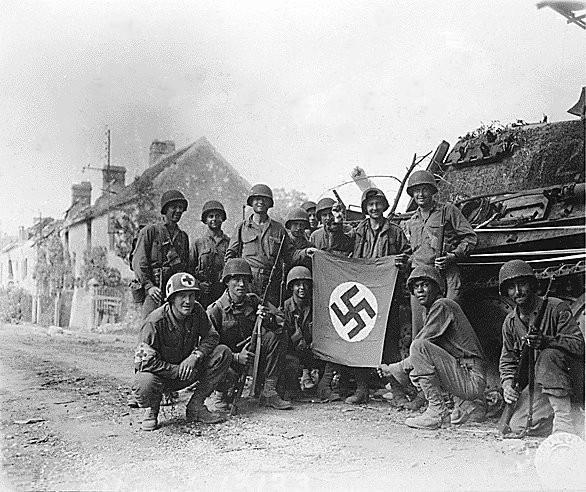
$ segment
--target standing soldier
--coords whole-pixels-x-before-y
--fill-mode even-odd
[[[439,190],[432,172],[420,170],[413,173],[408,180],[407,192],[413,199],[418,207],[412,217],[405,223],[404,230],[410,241],[413,252],[411,259],[413,268],[426,265],[438,268],[442,273],[446,282],[446,298],[459,302],[461,294],[461,276],[457,262],[468,255],[477,243],[477,236],[472,227],[457,207],[449,203],[442,204],[433,199]],[[411,299],[413,339],[423,326],[423,311],[421,306],[412,295]]]
[[[163,217],[163,223],[153,224],[146,226],[140,231],[132,260],[133,270],[145,290],[146,295],[142,309],[143,320],[163,302],[163,288],[174,273],[187,272],[189,267],[189,240],[187,234],[179,228],[178,224],[183,213],[187,210],[188,202],[182,193],[176,190],[170,190],[162,194],[161,201],[161,213]]]
[[[313,370],[323,367],[323,362],[315,359],[311,350],[313,321],[312,312],[312,276],[310,270],[303,266],[294,266],[287,275],[287,289],[293,294],[284,303],[285,326],[289,339],[289,345],[285,375],[287,390],[297,393],[301,385],[302,390],[309,390],[315,387],[316,382],[312,377]],[[298,380],[301,375],[301,381]]]
[[[247,370],[246,366],[254,362],[255,353],[248,350],[248,345],[244,343],[253,333],[257,316],[262,318],[261,347],[259,373],[264,374],[264,387],[260,397],[261,404],[281,410],[293,408],[291,403],[281,399],[276,390],[278,380],[283,370],[287,344],[286,334],[283,328],[283,314],[269,303],[268,307],[261,305],[261,299],[255,294],[248,291],[253,277],[251,269],[245,260],[238,258],[227,260],[221,281],[226,284],[227,288],[220,298],[208,307],[207,312],[209,319],[220,335],[220,342],[228,346],[233,353],[233,369],[238,373]],[[232,381],[225,381],[213,395],[212,402],[218,409],[227,407],[224,397]]]
[[[281,223],[270,218],[267,211],[274,205],[272,191],[267,185],[257,184],[252,187],[246,203],[253,208],[253,214],[238,225],[234,234],[230,240],[225,259],[242,258],[249,264],[252,272],[252,289],[257,295],[262,295],[268,282],[271,271],[277,260],[277,256],[282,239],[285,238],[280,259],[288,266],[291,261],[293,247],[287,232]],[[278,267],[268,293],[268,300],[275,306],[279,304],[280,284],[282,272]]]
[[[316,210],[317,204],[312,201],[306,201],[300,206],[304,211],[308,213],[308,226],[306,230],[308,237],[316,230],[318,229],[319,225],[319,221],[316,214]]]
[[[402,384],[409,385],[409,378],[413,384],[423,392],[428,402],[428,408],[423,414],[405,419],[405,424],[410,427],[425,429],[436,429],[450,422],[450,415],[445,404],[442,391],[450,392],[464,401],[470,401],[483,396],[486,383],[486,377],[484,356],[477,336],[461,308],[456,302],[442,297],[443,279],[439,271],[432,266],[421,266],[414,269],[407,282],[409,290],[425,310],[425,325],[412,342],[409,357],[398,363],[380,366],[378,370],[381,377],[393,377]],[[458,423],[464,423],[467,419],[460,416]],[[467,418],[473,411],[472,406],[466,414]]]
[[[348,232],[350,227],[339,222],[335,222],[332,207],[338,205],[336,201],[328,197],[324,197],[318,201],[316,208],[316,215],[322,226],[313,232],[310,237],[310,241],[314,244],[317,249],[347,256],[352,252],[353,244],[343,232]]]
[[[335,235],[343,234],[352,246],[352,258],[378,258],[388,256],[395,256],[395,265],[401,269],[405,269],[411,249],[408,241],[400,227],[384,217],[383,213],[388,209],[389,204],[385,194],[378,188],[368,188],[362,195],[361,206],[363,213],[368,216],[354,228],[336,229]],[[385,343],[385,359],[397,362],[400,358],[398,350],[398,338],[400,326],[399,307],[402,289],[398,286],[395,290],[394,300],[391,304],[391,311],[388,316]],[[352,368],[357,384],[356,392],[346,399],[346,403],[356,404],[368,402],[368,385],[371,371],[367,368]],[[334,223],[342,224],[343,219],[341,209],[335,205],[332,210]],[[398,397],[399,388],[397,384],[395,391]]]
[[[536,351],[534,387],[533,426],[526,431],[533,435],[543,435],[549,432],[553,413],[553,432],[575,432],[571,412],[571,395],[582,401],[584,397],[584,337],[568,305],[559,298],[543,298],[537,295],[538,280],[531,266],[522,260],[511,260],[502,266],[499,273],[500,294],[509,296],[516,306],[505,318],[502,329],[503,342],[499,368],[505,403],[517,405],[509,426],[515,434],[526,429],[529,404],[529,387],[520,392],[512,384],[520,360],[520,355],[525,344]],[[540,321],[535,319],[543,308],[543,315]]]
[[[211,412],[204,406],[204,401],[218,383],[223,380],[233,358],[227,346],[218,345],[219,335],[210,323],[201,305],[195,300],[198,289],[195,278],[187,273],[177,273],[170,278],[166,287],[166,303],[151,313],[144,322],[139,335],[139,344],[135,353],[135,379],[132,390],[140,407],[147,408],[141,426],[143,430],[149,431],[157,428],[161,397],[164,392],[175,391],[191,386],[197,382],[197,386],[186,407],[186,420],[208,423],[215,423],[223,420],[219,415]]]
[[[190,260],[195,276],[199,280],[201,292],[200,302],[204,308],[220,297],[226,287],[220,280],[224,264],[224,259],[229,242],[229,238],[222,230],[222,224],[227,218],[223,205],[219,201],[212,200],[205,203],[202,209],[201,219],[203,223],[207,225],[207,229],[203,236],[195,240],[191,249]]]
[[[316,249],[312,243],[306,237],[305,232],[309,227],[309,215],[301,208],[293,209],[289,214],[284,227],[288,229],[290,238],[293,246],[292,266],[301,265],[311,269],[311,256]]]

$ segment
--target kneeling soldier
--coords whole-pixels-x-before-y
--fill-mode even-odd
[[[166,287],[166,303],[151,313],[144,322],[139,335],[139,344],[135,353],[135,379],[132,390],[140,407],[146,407],[146,413],[141,428],[148,431],[156,429],[161,397],[164,392],[181,390],[197,382],[196,388],[187,405],[186,414],[187,421],[198,421],[206,423],[215,423],[223,420],[219,415],[211,412],[204,406],[204,401],[218,383],[223,380],[232,360],[230,350],[225,345],[218,345],[219,335],[210,323],[202,307],[196,300],[198,288],[194,277],[187,273],[177,273],[170,278]]]
[[[318,369],[323,366],[323,362],[315,359],[311,350],[312,336],[312,278],[310,270],[303,266],[295,266],[289,272],[287,278],[287,289],[292,292],[292,296],[285,301],[283,310],[285,315],[285,327],[289,337],[289,347],[285,372],[287,389],[293,393],[297,393],[300,387],[299,376],[301,376],[301,389],[309,390],[315,387],[316,382],[312,378],[313,369]]]
[[[409,357],[398,363],[379,366],[379,376],[384,377],[394,376],[402,385],[408,383],[407,374],[413,384],[423,392],[429,404],[426,412],[419,416],[406,419],[405,424],[410,427],[426,429],[437,429],[444,423],[450,423],[450,418],[441,391],[447,391],[464,400],[473,400],[482,397],[486,383],[484,359],[480,343],[471,325],[458,304],[454,301],[442,297],[443,279],[439,271],[433,267],[421,266],[414,269],[407,282],[408,288],[425,310],[425,325],[412,342]]]
[[[232,369],[239,373],[248,369],[245,367],[253,363],[255,354],[243,343],[252,335],[257,315],[262,318],[261,349],[260,355],[259,378],[261,371],[264,378],[264,387],[260,397],[261,404],[282,410],[292,408],[291,403],[281,399],[276,390],[277,382],[283,370],[287,344],[286,334],[283,328],[283,314],[271,304],[267,307],[260,305],[261,299],[255,294],[249,292],[252,279],[252,271],[246,260],[239,258],[227,260],[221,281],[226,284],[227,288],[220,298],[208,307],[207,313],[211,322],[220,335],[220,342],[228,346],[234,355]],[[226,392],[230,383],[224,382],[214,395],[213,402],[220,409]]]
[[[568,305],[560,299],[552,298],[545,299],[537,295],[538,282],[532,267],[522,260],[511,260],[503,265],[499,273],[500,294],[507,294],[517,307],[505,317],[502,329],[503,343],[499,367],[505,402],[511,404],[517,402],[517,406],[509,425],[512,431],[516,433],[524,430],[527,423],[529,392],[528,386],[519,393],[513,385],[513,381],[519,361],[522,348],[526,344],[535,351],[535,367],[533,417],[533,426],[525,430],[535,436],[549,433],[551,418],[553,413],[553,432],[575,432],[571,412],[571,395],[583,397],[584,387],[584,337]],[[535,326],[537,332],[529,334],[530,328],[536,321],[536,317],[546,302],[540,326]]]

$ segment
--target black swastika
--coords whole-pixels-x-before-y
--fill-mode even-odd
[[[356,321],[357,325],[348,333],[348,337],[351,339],[355,337],[366,325],[360,314],[364,309],[371,319],[375,317],[376,313],[364,297],[357,305],[353,305],[350,299],[358,293],[358,287],[354,285],[341,296],[342,301],[346,306],[348,310],[347,314],[342,314],[341,310],[335,302],[331,304],[330,308],[332,309],[344,327],[353,319]]]

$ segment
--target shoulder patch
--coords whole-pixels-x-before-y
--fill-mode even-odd
[[[561,324],[565,324],[571,319],[572,315],[571,311],[564,309],[559,314],[558,322]]]

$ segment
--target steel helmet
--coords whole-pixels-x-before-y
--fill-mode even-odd
[[[223,217],[222,221],[225,221],[227,217],[224,207],[219,201],[211,200],[205,203],[202,208],[201,220],[204,224],[206,221],[206,217],[207,213],[214,210],[222,213]]]
[[[439,270],[432,266],[425,265],[416,267],[411,273],[407,281],[407,286],[410,292],[413,293],[414,287],[415,282],[422,279],[426,279],[434,281],[438,286],[443,296],[445,289],[445,282],[443,277]]]
[[[200,290],[197,280],[190,274],[185,272],[176,273],[170,277],[166,285],[166,300],[170,301],[173,295],[178,292],[183,291],[190,291],[199,292]]]
[[[312,281],[312,275],[310,271],[307,267],[301,266],[295,266],[288,272],[286,284],[288,290],[291,286],[291,283],[296,280],[307,280]]]
[[[426,184],[432,186],[436,194],[438,190],[434,175],[430,172],[426,170],[418,170],[413,173],[409,178],[407,188],[407,193],[413,197],[412,188],[418,185]]]
[[[323,197],[325,198],[320,199],[317,204],[316,207],[316,215],[318,220],[321,220],[321,212],[326,211],[324,210],[331,209],[336,203],[336,201],[331,198],[327,197]]]
[[[180,191],[176,190],[171,190],[164,192],[161,198],[161,214],[165,214],[165,210],[167,205],[172,202],[178,201],[183,202],[186,211],[188,207],[188,203],[185,197]]]
[[[274,203],[273,197],[273,193],[270,187],[264,184],[255,184],[251,189],[249,193],[247,201],[247,205],[252,206],[252,198],[256,196],[260,196],[265,197],[270,199],[270,203],[269,208],[273,207]]]
[[[251,281],[252,279],[252,272],[250,267],[248,263],[244,259],[240,258],[232,258],[227,261],[224,267],[222,274],[221,282],[224,283],[231,277],[237,275],[241,275],[248,276]]]
[[[317,206],[317,205],[315,202],[311,201],[305,201],[301,206],[302,209],[309,213],[310,210],[313,209],[315,210]]]
[[[385,195],[379,188],[372,187],[365,190],[362,195],[361,204],[362,212],[367,216],[366,204],[370,199],[375,198],[381,198],[384,204],[383,212],[387,210],[389,206],[388,200]]]
[[[499,289],[502,296],[508,294],[504,291],[504,287],[507,281],[517,278],[524,277],[529,277],[533,279],[536,287],[537,283],[537,278],[531,266],[523,260],[515,259],[507,262],[502,266],[499,272]]]
[[[285,226],[288,230],[290,227],[290,222],[295,221],[300,221],[305,222],[305,228],[309,228],[309,215],[306,211],[301,208],[297,208],[290,211],[285,222]]]

